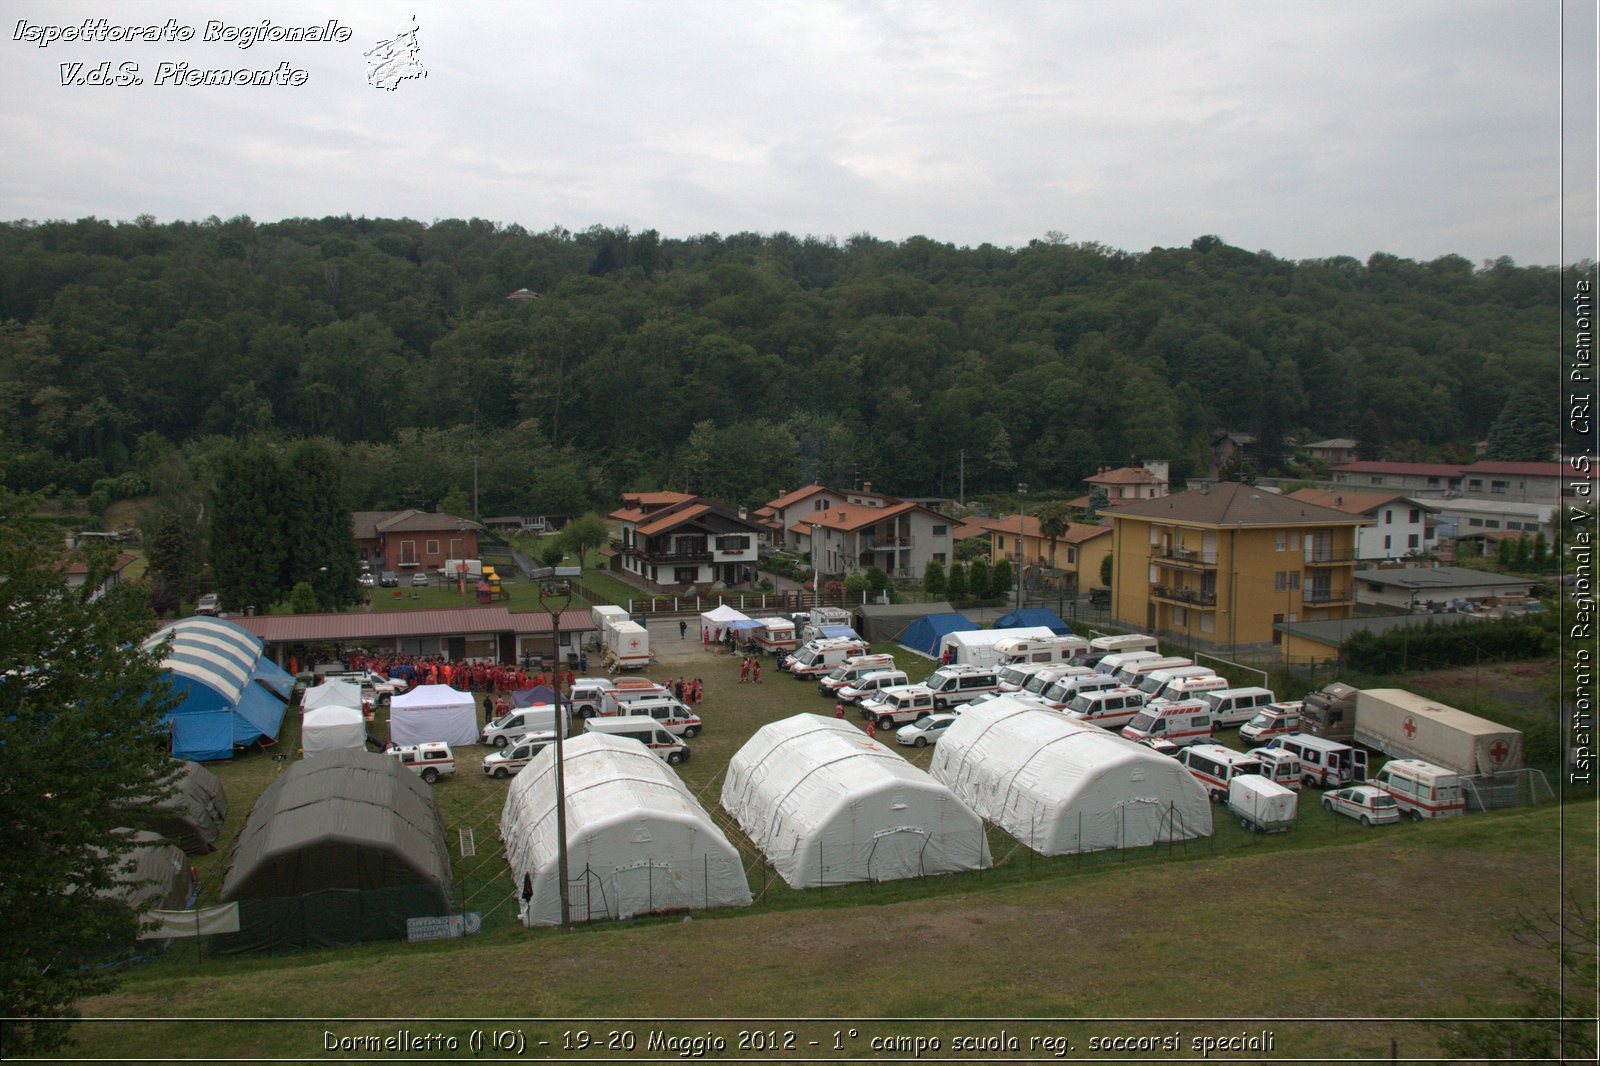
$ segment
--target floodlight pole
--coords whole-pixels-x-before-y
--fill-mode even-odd
[[[1017,549],[1017,571],[1016,575],[1017,587],[1016,610],[1021,611],[1023,607],[1023,576],[1025,565],[1024,542],[1025,507],[1025,497],[1028,486],[1024,483],[1019,483],[1017,489],[1019,508],[1019,531]]]
[[[569,582],[553,580],[541,585],[540,603],[551,615],[553,643],[555,709],[552,716],[555,726],[555,768],[557,848],[561,931],[566,934],[571,931],[569,916],[568,848],[567,844],[563,738],[566,722],[563,694],[560,629],[560,615],[570,604],[573,593]],[[552,601],[559,601],[559,606],[552,607]]]

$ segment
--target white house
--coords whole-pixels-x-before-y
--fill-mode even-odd
[[[612,550],[615,565],[654,586],[664,588],[718,584],[733,586],[754,581],[762,528],[717,505],[695,496],[674,492],[624,493],[623,507],[609,515],[620,524],[621,540]]]
[[[1373,524],[1359,527],[1356,532],[1356,560],[1361,561],[1376,561],[1400,559],[1430,550],[1434,545],[1429,533],[1429,518],[1436,513],[1435,508],[1417,499],[1392,492],[1368,492],[1340,489],[1330,490],[1306,488],[1287,494],[1290,498],[1372,519]]]
[[[877,565],[894,579],[914,579],[920,577],[928,561],[936,559],[947,567],[953,559],[953,519],[919,503],[903,502],[884,507],[849,505],[807,514],[789,528],[800,551],[808,551],[820,578],[863,572]]]

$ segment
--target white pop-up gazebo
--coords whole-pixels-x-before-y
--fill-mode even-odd
[[[476,710],[472,696],[445,685],[424,685],[392,698],[390,705],[390,739],[397,746],[441,740],[451,744],[473,744],[479,742]]]

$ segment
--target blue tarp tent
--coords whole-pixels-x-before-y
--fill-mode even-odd
[[[942,637],[949,633],[974,630],[983,628],[957,612],[926,615],[910,623],[903,633],[900,646],[917,654],[936,659]]]
[[[253,679],[277,695],[282,701],[287,702],[291,696],[296,680],[285,670],[270,659],[263,656],[259,658],[253,674]]]
[[[172,752],[176,758],[209,761],[231,758],[235,746],[247,745],[263,738],[277,739],[285,704],[276,693],[255,679],[261,667],[262,642],[243,628],[218,618],[201,616],[182,620],[160,629],[143,643],[146,650],[153,650],[169,639],[171,643],[161,664],[180,703],[169,716],[172,727]],[[271,669],[260,671],[264,682],[283,682]]]
[[[1010,612],[994,621],[992,628],[997,629],[1040,627],[1047,627],[1057,636],[1073,635],[1071,629],[1055,612],[1040,608],[1028,608]]]
[[[533,687],[512,691],[511,696],[511,705],[515,708],[522,708],[537,705],[549,705],[555,703],[555,691],[550,685],[538,685]],[[571,697],[563,695],[563,703],[567,706],[571,706]]]

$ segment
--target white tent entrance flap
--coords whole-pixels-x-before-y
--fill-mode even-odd
[[[879,831],[873,835],[872,849],[867,862],[870,880],[881,881],[923,876],[927,872],[924,867],[924,860],[929,840],[926,830],[916,826],[897,826]]]

